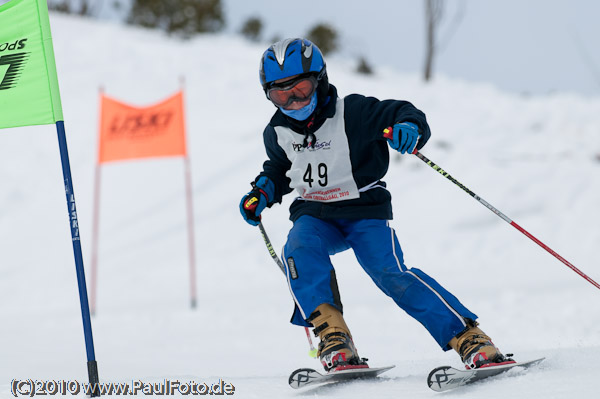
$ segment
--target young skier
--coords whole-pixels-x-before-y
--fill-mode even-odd
[[[267,157],[262,170],[252,184],[252,190],[241,199],[240,212],[249,224],[256,226],[264,209],[282,201],[282,197],[295,189],[299,195],[289,208],[293,224],[282,253],[287,278],[295,306],[291,323],[314,328],[314,334],[320,338],[318,356],[326,371],[337,371],[342,369],[368,367],[355,348],[350,331],[344,320],[336,278],[330,255],[352,248],[361,266],[380,289],[426,328],[443,350],[455,349],[468,369],[494,364],[515,362],[500,353],[487,335],[477,327],[476,316],[438,283],[423,271],[405,266],[401,248],[394,231],[388,223],[392,218],[391,196],[382,180],[388,169],[389,161],[388,145],[402,154],[411,154],[415,148],[421,149],[430,138],[430,131],[424,114],[409,102],[378,99],[355,94],[338,99],[336,88],[328,82],[325,62],[319,48],[307,39],[295,38],[280,41],[269,47],[263,54],[260,65],[260,81],[267,98],[278,108],[263,132]],[[383,129],[393,125],[393,139],[383,138]]]

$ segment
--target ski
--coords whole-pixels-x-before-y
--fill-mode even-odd
[[[323,374],[313,369],[307,368],[300,368],[291,373],[288,381],[290,386],[295,389],[303,388],[307,386],[311,386],[318,385],[330,382],[331,383],[359,379],[368,379],[377,377],[378,375],[395,367],[393,364],[392,366],[373,368],[358,368],[335,371]]]
[[[534,360],[480,368],[478,369],[469,369],[461,370],[448,366],[438,367],[431,371],[427,379],[428,386],[433,390],[439,392],[449,390],[475,382],[483,379],[501,374],[516,367],[528,368],[537,364],[544,360],[544,358],[540,358]]]

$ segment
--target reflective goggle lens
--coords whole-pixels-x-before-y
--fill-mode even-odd
[[[290,104],[294,101],[304,101],[310,98],[315,92],[317,85],[317,81],[313,76],[306,78],[290,82],[292,83],[285,82],[282,84],[286,86],[273,86],[267,90],[267,96],[275,105],[284,107]]]

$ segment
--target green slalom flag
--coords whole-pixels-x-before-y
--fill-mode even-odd
[[[63,119],[48,13],[47,0],[12,0],[0,7],[0,129],[12,127],[35,125],[52,124]]]

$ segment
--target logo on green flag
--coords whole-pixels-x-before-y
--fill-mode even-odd
[[[28,53],[19,53],[12,55],[5,55],[0,57],[0,90],[4,90],[9,89],[15,87],[24,67],[26,63]],[[7,66],[4,72],[1,72],[3,66]]]
[[[12,0],[0,6],[0,128],[34,125],[51,124],[62,120],[62,109],[61,104],[46,0]]]

